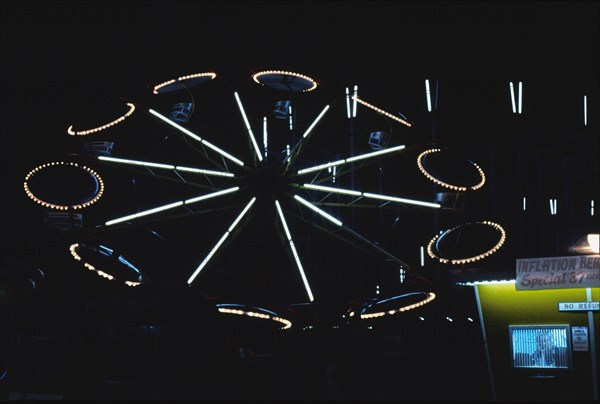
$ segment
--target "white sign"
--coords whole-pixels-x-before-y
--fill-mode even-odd
[[[600,287],[600,255],[583,255],[581,256],[575,256],[540,258],[516,259],[516,290],[522,290],[558,289],[567,288],[579,288]]]
[[[573,351],[588,351],[588,327],[571,327],[572,333],[572,347]]]
[[[600,302],[559,302],[559,311],[600,311]]]

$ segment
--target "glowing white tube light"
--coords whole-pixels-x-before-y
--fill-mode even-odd
[[[279,203],[277,200],[275,202],[276,208],[282,224],[284,228],[289,245],[293,255],[304,285],[306,291],[310,301],[314,301],[313,295],[302,265],[298,254],[294,244],[290,233],[284,216]]]
[[[587,126],[587,97],[588,96],[584,95],[583,104],[584,102],[584,126]]]
[[[425,81],[425,88],[427,103],[428,112],[431,112],[431,95],[430,90],[429,81],[427,78]]]
[[[267,117],[264,117],[263,120],[263,136],[264,154],[265,158],[267,158],[268,150],[268,142],[267,123]]]
[[[424,246],[421,246],[420,249],[420,261],[421,267],[424,267],[425,263],[425,257],[424,250]]]
[[[235,176],[232,173],[188,167],[181,166],[177,166],[166,164],[149,162],[127,159],[111,157],[99,156],[98,159],[102,161],[106,161],[115,163],[132,165],[155,168],[183,171],[197,173],[214,176],[233,177]]]
[[[513,113],[517,113],[516,108],[515,98],[513,82],[511,81],[509,84],[510,88],[511,100],[512,105],[512,109]]]
[[[240,188],[236,186],[237,187],[234,187],[223,190],[208,194],[203,195],[185,200],[184,203],[186,204],[190,204],[205,200],[211,199],[220,196],[238,191]]]
[[[206,257],[190,277],[186,283],[191,284],[198,275],[207,264],[221,246],[225,241],[241,220],[247,213],[256,200],[255,196],[246,206],[221,238],[215,245]]]
[[[255,202],[257,197],[253,197],[249,203],[248,203],[244,209],[238,216],[232,224],[228,229],[229,233],[233,231],[240,221],[246,214]]]
[[[303,135],[303,138],[306,138],[312,130],[317,124],[324,115],[328,110],[330,107],[331,106],[327,105],[325,107],[313,122],[305,132]]]
[[[335,183],[336,182],[336,178],[337,168],[336,166],[333,166],[333,170],[332,183]]]
[[[350,100],[349,89],[348,87],[345,88],[346,96],[346,102],[347,118],[351,118]]]
[[[288,145],[290,144],[286,145],[286,156],[289,157],[291,152],[290,145]]]
[[[552,198],[550,200],[549,198],[550,210],[551,215],[556,215],[557,213],[557,200]]]
[[[299,170],[298,173],[299,175],[304,174],[311,172],[318,171],[335,166],[337,166],[342,165],[346,163],[346,159],[341,159],[343,160],[340,160],[311,167]]]
[[[215,171],[211,170],[201,169],[190,167],[181,166],[177,166],[176,165],[175,170],[180,171],[196,173],[205,175],[214,176],[230,177],[230,178],[234,177],[234,174],[227,172]]]
[[[177,202],[161,206],[151,209],[134,214],[133,214],[116,219],[111,220],[106,222],[105,225],[108,226],[118,223],[124,222],[130,220],[149,215],[163,211],[175,208],[183,205],[184,203],[182,200]]]
[[[142,217],[181,206],[185,204],[190,204],[209,199],[230,193],[237,191],[240,187],[234,187],[227,189],[208,194],[203,195],[193,198],[161,206],[151,209],[108,221],[104,224],[107,226]]]
[[[263,158],[255,138],[252,131],[250,124],[247,117],[240,99],[238,93],[234,92],[235,97],[242,116],[248,132],[248,134],[250,138],[259,161],[262,161]]]
[[[333,193],[350,195],[355,196],[360,196],[363,194],[362,193],[358,191],[350,190],[339,188],[324,186],[312,184],[305,184],[304,183],[303,188],[309,189],[326,192]]]
[[[302,187],[306,189],[310,189],[325,192],[332,193],[345,194],[355,196],[361,196],[367,198],[382,200],[393,202],[416,205],[433,208],[439,208],[442,206],[440,204],[421,201],[410,199],[396,197],[364,192],[332,187],[330,187],[312,184],[304,184]]]
[[[312,210],[320,215],[324,218],[337,225],[338,226],[342,226],[342,222],[332,216],[321,209],[315,206],[309,202],[297,195],[293,197],[300,203]]]
[[[288,241],[292,239],[291,235],[284,217],[279,203],[276,199],[275,203],[277,211],[283,226],[286,237]]]
[[[522,88],[522,82],[519,82],[519,91],[518,108],[518,113],[521,114],[522,112],[522,95],[523,97]]]
[[[354,84],[353,101],[352,112],[352,116],[353,118],[356,117],[357,113],[357,106],[358,90],[358,86]]]
[[[293,130],[293,122],[292,111],[292,107],[291,104],[288,108],[289,123],[289,127],[290,131]]]
[[[197,135],[185,128],[152,109],[149,109],[149,112],[163,121],[168,124],[195,140],[201,143],[207,147],[220,154],[224,157],[235,163],[240,166],[244,166],[244,163],[240,160],[234,157],[228,153],[209,142],[201,138]]]
[[[523,203],[522,207],[523,211],[526,211],[526,197],[523,197],[523,202],[521,203]]]
[[[353,96],[352,99],[373,110],[389,118],[397,121],[409,127],[413,125],[408,122],[375,106],[367,102],[362,100],[355,96]]]
[[[397,146],[381,150],[364,154],[352,157],[346,159],[346,163],[348,163],[365,159],[375,157],[381,155],[386,154],[405,149],[405,145],[401,145]]]
[[[590,207],[590,215],[593,216],[594,216],[594,200],[591,200]]]
[[[99,156],[98,159],[102,161],[107,161],[117,163],[125,164],[142,166],[147,167],[167,169],[171,170],[175,169],[175,166],[166,164],[148,162],[111,157]]]
[[[382,200],[401,203],[421,206],[433,208],[440,208],[441,206],[440,204],[421,201],[415,200],[396,197],[377,194],[369,193],[362,193],[362,196],[369,198]]]
[[[401,150],[405,149],[405,145],[400,145],[393,147],[389,148],[352,157],[318,165],[299,170],[296,174],[300,175],[316,171],[319,171],[331,167],[339,166],[348,163],[370,158],[375,157],[382,155],[392,153]]]

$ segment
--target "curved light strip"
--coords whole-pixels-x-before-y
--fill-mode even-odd
[[[352,162],[370,158],[385,154],[391,153],[405,149],[405,144],[381,150],[367,153],[340,160],[302,169],[298,171],[298,175],[305,174],[311,172],[322,170],[326,168],[337,166]]]
[[[436,297],[435,293],[431,292],[415,292],[418,293],[422,293],[427,295],[422,301],[405,306],[399,308],[395,310],[393,310],[378,312],[365,314],[361,314],[360,317],[362,319],[367,319],[381,317],[387,315],[393,315],[402,312],[408,311],[422,306],[434,300]]]
[[[182,81],[195,78],[202,77],[211,77],[211,80],[215,78],[216,78],[216,74],[212,72],[205,72],[207,73],[202,73],[192,74],[184,76],[179,77],[176,79],[172,79],[159,84],[154,87],[153,92],[154,94],[158,94],[158,90],[163,87],[174,83],[178,81]]]
[[[104,192],[104,184],[101,178],[97,172],[86,166],[71,162],[53,162],[51,163],[47,163],[39,166],[30,171],[26,176],[23,184],[25,192],[29,198],[30,198],[35,202],[41,205],[52,209],[63,210],[73,209],[74,210],[86,208],[99,200]],[[28,185],[28,181],[38,172],[48,167],[55,166],[62,166],[72,166],[80,168],[91,175],[97,184],[96,194],[89,200],[79,204],[69,205],[58,205],[44,201],[34,195],[31,191]]]
[[[117,124],[123,121],[132,114],[135,110],[135,105],[131,103],[126,103],[130,108],[128,112],[124,115],[113,121],[99,127],[81,131],[74,131],[72,124],[67,130],[68,134],[71,135],[83,136],[98,132],[108,128]]]
[[[219,313],[230,314],[243,315],[251,317],[274,321],[284,325],[282,329],[288,329],[292,327],[292,322],[284,318],[278,316],[271,312],[269,312],[275,315],[266,314],[248,310],[233,309],[225,307],[219,307],[221,306],[238,307],[242,308],[245,306],[239,305],[217,305]],[[254,308],[253,309],[261,310],[263,309]]]
[[[427,246],[428,255],[433,259],[438,259],[441,263],[448,264],[446,263],[455,264],[464,264],[474,262],[483,259],[497,251],[504,243],[506,239],[506,232],[499,224],[489,221],[484,221],[482,222],[468,223],[457,226],[444,232],[440,235],[434,236]],[[438,256],[433,252],[433,246],[441,236],[446,235],[455,230],[471,224],[482,224],[487,225],[497,230],[500,234],[500,238],[497,244],[486,252],[475,256],[458,259],[449,259]]]
[[[287,71],[275,70],[268,70],[266,71],[261,71],[253,75],[252,78],[257,84],[265,85],[259,81],[259,78],[264,75],[271,75],[278,74],[291,76],[303,79],[308,81],[311,83],[311,87],[301,92],[308,92],[314,90],[317,86],[317,82],[313,79],[305,75],[297,73]]]
[[[460,186],[449,184],[438,179],[431,175],[424,167],[422,160],[426,155],[442,151],[438,148],[434,148],[422,152],[417,158],[417,164],[420,171],[429,179],[435,183],[439,185],[447,188],[452,190],[459,191],[476,190],[481,188],[485,184],[486,180],[485,174],[481,168],[475,163],[471,162],[480,175],[480,179],[479,183],[475,185],[470,187]]]
[[[82,260],[82,257],[76,251],[81,247],[90,248],[82,244],[75,243],[69,246],[70,253],[75,260],[81,262],[86,269],[96,272],[100,276],[109,280],[115,280],[114,276],[95,268],[94,266]],[[124,284],[128,286],[133,287],[140,285],[142,283],[141,280],[142,276],[140,271],[123,258],[119,256],[118,260],[126,265],[130,267],[140,274],[138,278],[140,282],[132,281],[124,281]]]
[[[412,125],[412,124],[403,119],[400,118],[381,109],[367,102],[362,100],[355,95],[354,94],[351,98],[361,104],[385,116],[389,118],[397,121],[409,127],[413,126]]]

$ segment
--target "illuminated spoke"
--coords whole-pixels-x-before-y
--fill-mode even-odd
[[[349,195],[354,196],[358,196],[366,198],[382,200],[386,201],[427,207],[432,208],[441,208],[440,204],[416,200],[383,195],[339,188],[310,184],[304,184],[302,188],[323,192]]]
[[[247,130],[252,144],[257,157],[260,162],[263,158],[255,138],[241,101],[237,92],[235,92],[234,95],[235,97]]]
[[[365,106],[389,118],[399,122],[411,128],[412,124],[403,119],[400,118],[381,109],[367,102],[362,100],[356,96],[354,95],[353,94],[352,99]]]
[[[308,297],[311,302],[314,301],[314,298],[309,284],[307,279],[300,259],[291,236],[288,226],[279,203],[276,199],[275,203],[278,214],[281,222],[284,229],[288,244],[293,256],[297,266],[300,274]]]
[[[342,222],[321,209],[315,206],[309,202],[297,195],[296,196],[295,194],[294,199],[303,205],[307,207],[313,211],[317,213],[324,218],[337,225],[338,226],[342,226]]]
[[[206,257],[190,277],[186,283],[191,284],[198,275],[207,264],[221,246],[230,235],[242,219],[248,212],[257,199],[254,196],[250,201],[234,221],[218,242],[215,245]]]
[[[301,175],[329,168],[330,167],[341,166],[345,164],[380,156],[389,154],[404,150],[406,148],[405,144],[373,152],[371,152],[343,159],[314,166],[302,169],[297,172],[298,175]]]
[[[331,107],[327,104],[317,117],[312,123],[306,130],[303,135],[301,140],[296,145],[286,158],[287,162],[284,172],[286,173],[299,155],[300,155],[304,145],[306,141],[308,141],[309,136],[318,123],[329,109]]]
[[[150,168],[154,168],[189,172],[212,176],[230,177],[234,177],[233,173],[226,172],[209,170],[197,168],[190,167],[178,166],[167,164],[157,163],[142,161],[127,159],[111,157],[99,156],[97,160],[120,164],[139,166]]]
[[[180,206],[187,205],[201,201],[210,199],[227,194],[237,191],[240,187],[233,187],[228,189],[227,189],[185,200],[172,203],[154,208],[144,211],[129,215],[116,219],[111,220],[105,223],[106,227],[107,226],[131,220],[150,215],[175,208]]]
[[[171,126],[180,131],[187,136],[193,139],[216,152],[222,156],[240,166],[244,166],[244,163],[240,160],[209,142],[202,138],[192,132],[152,109],[148,109],[150,113]]]

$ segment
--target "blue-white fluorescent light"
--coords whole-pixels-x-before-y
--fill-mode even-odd
[[[215,245],[206,257],[190,277],[186,283],[191,284],[201,271],[207,264],[221,246],[237,225],[241,220],[247,213],[256,200],[255,196],[246,206],[238,216],[229,228]]]
[[[511,97],[512,109],[513,113],[516,113],[516,107],[514,89],[513,83],[512,81],[508,84],[510,84],[510,93]]]
[[[523,95],[522,88],[522,82],[519,82],[519,91],[518,108],[518,113],[521,114],[522,112],[522,99]]]
[[[347,118],[351,118],[350,98],[349,92],[349,88],[347,87],[345,88],[346,98],[346,102]]]
[[[429,81],[427,78],[425,81],[425,88],[427,103],[427,107],[429,112],[431,112],[431,97]]]
[[[325,107],[313,122],[305,132],[303,135],[303,138],[306,138],[312,130],[331,106],[327,105]]]
[[[237,92],[233,92],[235,97],[242,116],[248,132],[250,138],[256,154],[259,160],[261,162],[263,158],[253,133],[249,122],[242,104],[239,96]]]
[[[356,117],[357,113],[357,103],[356,99],[358,95],[358,86],[356,85],[354,85],[353,99],[352,116],[353,118]]]
[[[240,160],[234,157],[228,153],[209,142],[201,138],[197,135],[166,117],[150,108],[149,112],[171,126],[177,129],[189,137],[201,143],[207,147],[220,154],[224,157],[237,164],[244,167],[244,163]]]
[[[321,209],[315,206],[309,202],[297,195],[296,194],[293,198],[303,205],[307,207],[323,217],[324,218],[337,225],[338,226],[342,226],[342,222]]]

